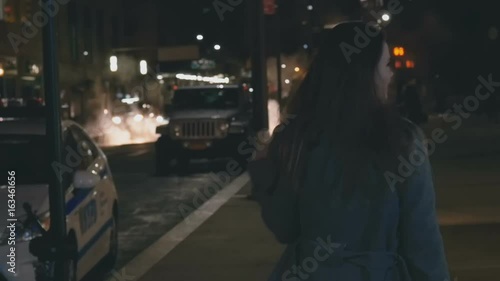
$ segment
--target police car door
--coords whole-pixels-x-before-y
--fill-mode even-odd
[[[105,240],[103,233],[106,230],[102,230],[105,219],[102,215],[101,207],[99,203],[102,192],[102,179],[94,188],[82,190],[73,190],[74,197],[72,198],[74,207],[76,211],[73,218],[79,222],[77,223],[78,235],[78,275],[84,274],[94,267],[94,266],[106,252],[102,246]],[[99,154],[93,143],[79,127],[75,126],[70,126],[69,130],[76,141],[76,148],[80,158],[80,162],[79,169],[89,171],[102,177],[100,173]]]

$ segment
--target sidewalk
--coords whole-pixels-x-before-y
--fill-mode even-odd
[[[160,280],[179,281],[246,281],[267,280],[284,247],[277,242],[272,235],[265,227],[260,217],[260,210],[256,202],[245,199],[246,195],[250,193],[250,182],[246,183],[244,187],[213,215],[138,280],[143,281],[156,281]],[[126,272],[133,276],[133,272]]]
[[[265,228],[260,217],[258,204],[243,197],[248,194],[251,185],[247,183],[241,190],[204,223],[143,275],[133,280],[142,281],[156,281],[160,280],[177,281],[266,281],[285,246],[278,244],[270,232]],[[499,268],[497,261],[498,240],[497,235],[498,225],[493,228],[490,220],[487,224],[471,228],[463,225],[463,222],[449,221],[445,217],[457,218],[457,215],[449,215],[444,212],[440,212],[441,228],[447,251],[447,255],[453,280],[464,281],[488,281],[498,280]],[[471,232],[480,232],[483,241],[467,239]],[[474,214],[472,219],[481,224],[478,220],[484,213]],[[127,270],[127,275],[134,277],[134,271]],[[489,248],[491,253],[486,255]],[[482,256],[484,259],[475,259]],[[460,216],[462,220],[467,218]],[[466,242],[473,244],[468,246]],[[121,279],[131,281],[133,279]]]

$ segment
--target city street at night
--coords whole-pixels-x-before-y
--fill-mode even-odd
[[[210,0],[0,0],[0,281],[500,281],[500,22],[498,0]]]

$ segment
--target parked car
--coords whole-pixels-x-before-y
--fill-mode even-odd
[[[158,175],[167,174],[175,168],[182,170],[186,169],[191,159],[231,157],[243,166],[247,161],[248,155],[243,155],[240,150],[239,145],[246,141],[252,134],[250,123],[252,114],[249,91],[238,85],[207,85],[209,86],[181,87],[175,89],[171,104],[167,107],[166,112],[168,123],[157,127],[156,132],[161,135],[156,143],[156,167]]]
[[[7,118],[0,122],[0,167],[6,174],[0,181],[0,197],[3,201],[0,205],[0,280],[17,281],[33,281],[42,265],[30,252],[29,245],[31,240],[41,236],[43,232],[50,228],[49,200],[48,195],[48,172],[57,172],[60,177],[64,190],[66,201],[67,242],[70,248],[69,269],[66,280],[77,281],[99,264],[105,263],[111,268],[116,261],[118,249],[117,225],[118,221],[118,199],[115,184],[105,155],[78,124],[70,121],[62,121],[63,144],[64,148],[63,163],[48,164],[48,141],[45,135],[45,121],[40,119]],[[10,229],[6,226],[8,215],[8,196],[11,192],[15,182],[15,215],[17,219],[14,238]],[[37,217],[43,229],[38,229],[27,222],[28,214],[22,205],[27,205]],[[9,270],[8,256],[15,242],[15,274]],[[7,171],[13,174],[7,183]]]

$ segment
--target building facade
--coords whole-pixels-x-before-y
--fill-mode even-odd
[[[0,16],[0,35],[3,39],[0,43],[0,80],[2,85],[0,95],[4,102],[16,100],[20,103],[26,103],[27,100],[36,99],[44,100],[43,86],[42,31],[48,17],[54,17],[56,21],[57,43],[57,53],[59,65],[59,83],[62,107],[67,109],[64,117],[85,119],[92,114],[89,109],[99,105],[106,105],[112,86],[112,74],[109,68],[109,58],[112,53],[112,48],[120,45],[123,38],[123,19],[122,6],[119,0],[102,1],[90,0],[75,1],[65,0],[56,0],[53,7],[42,7],[39,0],[0,0],[3,12]]]

